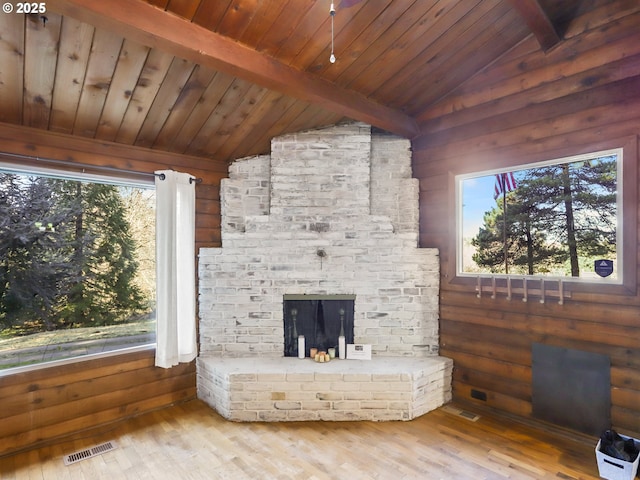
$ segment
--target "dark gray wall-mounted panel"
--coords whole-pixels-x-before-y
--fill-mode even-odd
[[[532,401],[534,417],[559,425],[568,427],[582,432],[599,436],[603,430],[611,427],[611,407],[610,358],[604,355],[536,343],[532,343]]]

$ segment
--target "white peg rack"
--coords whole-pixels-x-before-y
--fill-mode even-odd
[[[550,279],[546,278],[534,279],[523,277],[509,277],[503,278],[492,276],[477,276],[476,290],[478,298],[487,297],[494,299],[498,296],[505,296],[508,301],[514,298],[520,298],[524,303],[533,300],[543,304],[551,298],[560,305],[564,304],[565,299],[571,298],[571,292],[565,291],[562,279]]]

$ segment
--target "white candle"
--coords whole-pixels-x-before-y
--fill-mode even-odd
[[[345,337],[343,336],[339,336],[338,341],[339,341],[338,346],[339,359],[345,359],[346,357],[346,346]]]
[[[298,358],[302,359],[305,358],[305,338],[303,335],[299,335],[298,338]]]

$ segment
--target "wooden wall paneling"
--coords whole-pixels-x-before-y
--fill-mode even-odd
[[[46,421],[52,424],[59,422],[59,418],[73,417],[83,411],[89,413],[96,410],[129,403],[134,400],[139,400],[165,391],[169,380],[172,384],[172,389],[186,389],[193,386],[193,380],[190,368],[181,366],[177,371],[183,373],[178,376],[176,372],[149,368],[137,370],[131,375],[118,374],[105,377],[96,377],[74,384],[72,389],[62,389],[59,384],[49,388],[30,389],[26,397],[29,401],[29,411],[25,412],[25,405],[18,402],[15,397],[4,400],[3,405],[7,402],[7,409],[2,412],[4,432],[9,434],[13,424],[14,432],[20,432],[24,425],[34,421],[36,409],[43,420],[39,424],[44,426]],[[97,395],[96,392],[106,392]]]
[[[4,106],[0,111],[0,122],[22,123],[23,109],[22,94],[24,85],[23,81],[25,42],[25,23],[11,21],[11,15],[3,14],[0,18],[0,30],[2,34],[0,38],[0,65],[16,65],[16,68],[8,69],[4,68],[0,73],[0,103]]]
[[[15,435],[31,428],[41,428],[70,421],[82,417],[118,407],[126,408],[128,404],[138,402],[170,392],[174,390],[179,391],[194,388],[193,377],[190,373],[190,367],[175,367],[175,373],[172,368],[155,379],[147,378],[148,374],[154,376],[157,369],[137,370],[135,376],[119,375],[104,379],[95,379],[72,386],[73,393],[67,393],[66,398],[58,400],[61,385],[49,390],[33,391],[27,395],[29,405],[22,405],[22,412],[14,412],[10,415],[6,415],[2,420],[4,436]],[[72,390],[65,386],[64,391]],[[185,373],[178,376],[178,372]]]
[[[611,360],[612,398],[611,414],[614,428],[636,434],[640,431],[640,345],[637,334],[640,299],[637,290],[574,289],[563,306],[551,300],[541,305],[535,297],[525,303],[515,296],[510,302],[504,298],[476,297],[474,278],[465,283],[455,280],[455,223],[450,220],[454,215],[453,177],[457,174],[520,165],[536,161],[622,146],[626,154],[637,166],[640,125],[638,37],[638,6],[621,0],[602,6],[611,16],[611,21],[587,28],[585,18],[572,23],[573,35],[544,56],[531,50],[527,41],[506,56],[509,61],[500,61],[462,86],[452,100],[437,106],[425,114],[424,136],[414,142],[414,176],[420,179],[420,244],[437,247],[441,250],[440,353],[454,358],[454,400],[481,404],[526,417],[531,417],[530,344],[534,342],[608,355]],[[631,255],[636,261],[627,263],[636,277],[640,261],[636,229],[625,242],[631,244]],[[625,201],[625,221],[638,215],[638,202]],[[637,193],[638,179],[637,167],[625,176],[627,186]],[[487,402],[471,398],[472,388],[487,393]],[[617,15],[615,5],[628,14]]]
[[[483,104],[541,86],[546,87],[550,83],[602,66],[638,53],[637,39],[640,34],[637,32],[638,14],[620,21],[620,28],[614,33],[604,33],[610,30],[596,30],[588,32],[589,38],[578,37],[568,41],[547,55],[536,51],[524,58],[518,58],[509,64],[500,66],[495,73],[491,68],[473,78],[475,80],[454,93],[419,117],[421,122],[453,113],[457,110],[463,97],[465,109]],[[557,92],[553,89],[547,89],[546,94],[558,98],[572,92],[564,90]],[[589,81],[582,88],[589,88]],[[568,57],[567,52],[573,54]]]
[[[221,238],[221,231],[219,227],[215,228],[209,228],[211,229],[199,228],[196,232],[196,249],[203,248],[217,247],[221,247],[222,243]]]
[[[612,403],[622,408],[635,410],[640,402],[640,391],[627,388],[623,388],[615,385],[612,385],[611,397]]]
[[[540,305],[537,299],[532,296],[523,309],[518,308],[522,301],[513,301],[499,309],[495,305],[491,305],[492,310],[488,310],[487,303],[496,301],[489,298],[477,299],[473,290],[469,294],[473,297],[478,307],[474,308],[458,306],[454,307],[443,306],[442,311],[442,319],[450,318],[475,324],[530,332],[536,334],[596,343],[606,337],[608,345],[629,348],[635,348],[637,341],[635,334],[637,327],[625,326],[603,322],[578,321],[561,316],[561,308],[553,315],[544,315],[537,313],[538,307],[544,309],[545,305]]]
[[[220,215],[219,183],[215,184],[207,183],[203,183],[198,186],[196,193],[196,205],[198,213],[202,213],[208,215]]]
[[[474,123],[483,120],[489,120],[485,127],[494,131],[527,123],[528,119],[519,115],[519,108],[526,108],[530,111],[531,119],[542,118],[549,115],[549,105],[553,104],[554,108],[558,108],[566,113],[577,112],[585,107],[605,105],[628,98],[628,92],[639,88],[640,58],[631,57],[572,76],[554,82],[555,87],[551,93],[545,85],[502,98],[497,99],[488,103],[465,109],[459,113],[448,115],[426,123],[423,128],[428,131],[430,136],[420,141],[426,145],[446,144],[449,138],[466,136],[473,128]],[[589,88],[585,89],[586,84]]]
[[[639,118],[638,111],[640,99],[621,94],[612,102],[607,105],[597,105],[587,109],[585,105],[578,112],[572,111],[565,113],[561,108],[564,104],[557,105],[550,103],[546,104],[547,109],[546,113],[537,114],[536,107],[532,108],[533,121],[527,122],[518,121],[515,125],[506,124],[502,130],[492,129],[492,123],[500,120],[485,120],[481,131],[476,131],[476,135],[466,134],[460,138],[451,136],[448,143],[441,145],[439,141],[431,147],[423,150],[425,154],[443,159],[451,159],[462,154],[465,161],[472,159],[485,158],[494,162],[493,169],[497,166],[495,160],[495,151],[522,150],[522,145],[528,148],[541,141],[549,141],[559,130],[568,133],[574,132],[580,134],[591,129],[609,128],[617,123],[634,122]],[[568,108],[575,110],[575,104],[566,102]],[[555,115],[551,114],[557,106],[560,110]],[[477,162],[478,171],[482,171],[482,166]],[[451,148],[452,142],[456,142],[456,149]],[[464,165],[464,162],[459,160],[458,165]],[[484,128],[490,131],[485,134]],[[522,152],[519,157],[525,157]],[[504,158],[508,160],[508,154]]]
[[[493,98],[503,98],[509,95],[543,86],[550,81],[557,81],[567,77],[572,77],[612,63],[623,58],[637,54],[637,49],[633,48],[627,53],[621,54],[619,48],[629,43],[629,37],[638,37],[635,25],[638,19],[624,19],[624,29],[620,29],[615,35],[607,35],[601,30],[589,31],[589,38],[581,38],[569,41],[559,49],[546,55],[534,52],[527,56],[502,65],[498,71],[488,70],[491,74],[479,75],[478,80],[468,92],[463,88],[459,90],[458,95],[469,96],[470,106],[480,105],[491,99],[491,95],[487,95],[490,90],[497,92]],[[553,98],[559,98],[576,90],[564,89],[558,92],[545,92]],[[591,87],[601,79],[596,76],[589,81],[583,81],[582,89]],[[570,50],[579,60],[574,61],[566,59],[566,52]],[[451,100],[455,102],[457,98],[452,96]],[[520,89],[517,85],[520,79]]]
[[[596,125],[588,125],[584,130],[577,130],[564,135],[555,135],[545,138],[540,137],[536,140],[524,138],[524,143],[498,146],[493,150],[481,137],[468,141],[464,150],[457,150],[450,145],[439,149],[439,154],[445,156],[440,160],[443,167],[452,169],[452,176],[465,172],[459,169],[465,162],[472,163],[478,172],[499,168],[506,168],[510,166],[518,166],[540,161],[613,148],[624,147],[637,132],[637,126],[640,122],[637,112],[632,109],[626,109],[628,104],[618,104],[617,110],[628,120],[623,122],[603,123],[599,118],[581,114],[582,121],[589,123],[597,120]],[[423,164],[418,160],[414,165],[414,172],[433,171],[433,164]],[[560,128],[561,123],[539,122],[543,129],[553,131],[553,126]],[[511,141],[502,138],[496,133],[484,138],[491,137],[504,144]],[[524,125],[513,130],[525,137],[527,129]],[[438,153],[434,149],[429,156],[437,158]],[[571,123],[576,123],[574,118]],[[514,164],[515,159],[518,163]]]
[[[49,20],[45,23],[39,16],[26,16],[25,41],[25,52],[33,52],[33,56],[26,53],[24,61],[24,76],[25,102],[23,108],[23,121],[25,125],[44,129],[48,128],[53,94],[53,86],[55,75],[62,19],[60,15],[52,13],[46,16]]]
[[[188,172],[198,177],[203,178],[203,182],[217,182],[226,175],[226,169],[220,172],[217,163],[212,160],[210,169],[200,161],[194,164],[189,162],[190,158],[185,156],[185,162],[183,166],[174,156],[173,158],[159,155],[155,155],[151,158],[139,161],[113,156],[103,153],[94,153],[76,150],[71,147],[66,151],[68,155],[64,156],[64,147],[52,147],[40,144],[36,148],[33,142],[38,142],[34,138],[26,142],[2,138],[2,125],[0,125],[0,139],[2,139],[2,151],[21,155],[36,156],[41,159],[41,164],[47,164],[46,159],[60,160],[66,162],[79,163],[87,173],[91,170],[91,164],[98,167],[94,173],[105,173],[99,167],[105,167],[149,174],[159,169],[173,168]],[[20,159],[21,164],[38,163],[35,160],[31,162],[25,159]],[[71,172],[78,170],[69,166],[60,168]],[[10,161],[16,161],[10,157],[5,158]],[[40,137],[34,132],[33,137]],[[55,166],[55,163],[47,166]]]
[[[611,375],[611,382],[613,387],[626,388],[636,392],[640,392],[640,378],[635,374],[635,369],[619,367],[612,362]]]
[[[632,409],[626,409],[613,404],[611,411],[611,417],[612,423],[620,432],[637,438],[638,434],[638,425],[640,425],[640,414],[635,407]]]
[[[588,31],[594,30],[611,29],[607,26],[613,25],[617,26],[619,20],[623,20],[632,16],[640,12],[640,4],[632,0],[617,1],[601,0],[596,8],[581,12],[578,18],[580,20],[570,22],[564,32],[563,37],[567,39],[583,35]]]
[[[195,367],[193,363],[180,366],[170,370],[153,368],[154,350],[140,352],[72,363],[67,365],[41,369],[3,377],[0,386],[0,397],[7,408],[2,410],[2,432],[0,436],[0,456],[48,442],[76,432],[83,431],[184,399],[195,398]],[[139,388],[142,383],[146,388]]]
[[[195,362],[166,370],[154,367],[154,349],[134,353],[118,354],[102,358],[81,361],[0,377],[0,424],[0,456],[50,442],[71,435],[107,425],[116,421],[182,401],[196,398]],[[196,247],[220,247],[220,213],[219,190],[220,180],[227,176],[227,163],[160,151],[151,152],[146,149],[0,123],[0,143],[5,153],[78,163],[85,168],[95,165],[148,173],[158,169],[173,168],[189,172],[204,179],[202,183],[196,186]],[[20,159],[21,163],[47,163],[40,160]]]
[[[440,347],[447,348],[449,344],[462,351],[472,354],[482,354],[490,358],[502,359],[520,365],[529,365],[531,361],[531,340],[521,332],[517,332],[507,329],[481,326],[453,320],[442,323],[440,332],[443,339]]]
[[[471,367],[456,365],[453,372],[453,381],[457,386],[466,385],[470,388],[473,388],[481,392],[487,391],[496,392],[509,392],[509,394],[518,400],[526,402],[531,402],[531,383],[524,381],[516,381],[511,378],[501,377],[490,372],[485,372]]]
[[[0,388],[0,399],[7,403],[9,409],[11,405],[19,406],[21,401],[14,396],[26,394],[30,392],[59,386],[65,382],[70,383],[76,383],[95,378],[125,373],[143,369],[153,366],[154,360],[150,352],[142,351],[128,354],[126,362],[122,362],[122,358],[118,358],[114,356],[109,356],[93,361],[93,363],[75,362],[46,369],[40,369],[3,376]],[[60,376],[65,377],[61,384]]]
[[[512,396],[510,393],[496,392],[488,390],[484,391],[487,397],[486,401],[471,398],[471,391],[473,386],[453,381],[453,389],[454,393],[461,403],[473,403],[488,406],[508,413],[525,417],[531,417],[532,409],[530,401],[522,400]]]
[[[53,366],[46,372],[48,377],[43,377],[39,374],[45,369],[6,376],[3,380],[3,384],[0,390],[3,406],[0,418],[8,418],[24,412],[24,397],[28,394],[31,402],[41,408],[59,405],[71,400],[93,396],[95,391],[92,385],[97,385],[104,380],[116,382],[115,389],[121,389],[123,384],[130,387],[134,377],[131,373],[145,370],[154,365],[153,357],[150,352],[141,352],[129,356],[125,364],[119,358],[115,364],[113,359],[108,361],[102,360],[99,365],[92,365],[85,362],[77,362],[72,364],[65,370]],[[79,386],[73,391],[62,388],[66,384],[74,384]]]
[[[25,432],[0,438],[0,455],[5,455],[51,443],[72,435],[93,430],[97,426],[105,426],[125,418],[131,418],[139,414],[165,407],[194,398],[195,388],[190,391],[176,391],[152,397],[143,401],[131,402],[124,407],[117,407],[68,420],[58,424],[48,425],[38,428],[32,428]]]
[[[49,126],[50,130],[62,133],[72,133],[78,106],[82,92],[86,74],[86,68],[92,46],[95,29],[91,26],[71,18],[63,18],[59,51],[57,62],[51,114]]]

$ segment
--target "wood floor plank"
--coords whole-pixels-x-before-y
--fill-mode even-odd
[[[594,451],[597,439],[536,424],[529,425],[482,410],[476,412],[480,417],[475,423],[443,407],[410,422],[332,422],[238,423],[226,421],[202,402],[193,400],[114,424],[101,432],[0,459],[0,479],[125,479],[140,480],[164,478],[197,479],[306,479],[326,480],[331,479],[367,480],[454,479],[460,480],[541,479],[590,480],[599,479]],[[108,441],[116,442],[116,449],[69,466],[64,465],[62,456]]]

